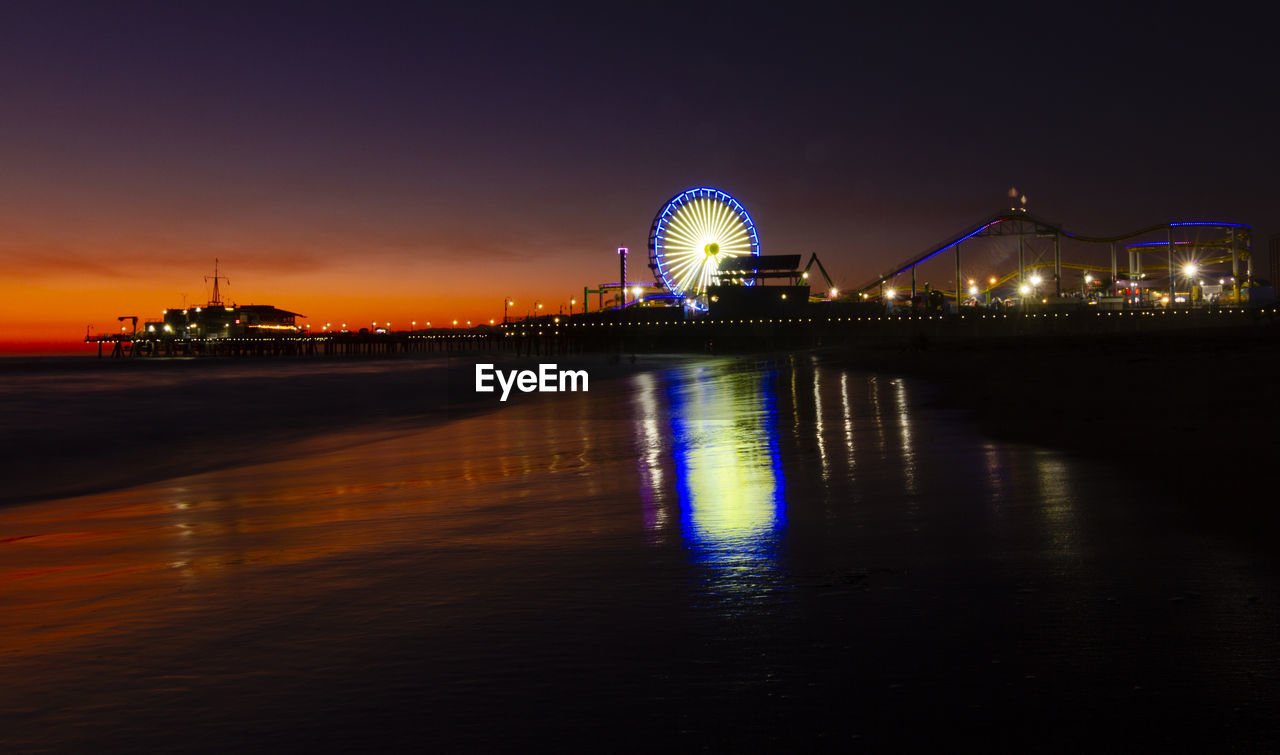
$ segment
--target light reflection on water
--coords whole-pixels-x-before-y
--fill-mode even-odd
[[[138,705],[174,721],[163,675],[199,672],[238,694],[260,684],[243,680],[285,657],[308,669],[316,658],[359,650],[360,663],[345,670],[376,693],[393,679],[434,707],[461,714],[483,731],[497,710],[518,720],[526,703],[503,708],[520,680],[556,704],[617,688],[619,699],[696,700],[764,689],[779,675],[818,712],[851,679],[873,675],[872,701],[892,686],[986,677],[986,689],[1022,701],[1028,675],[1054,674],[1057,684],[1111,682],[1112,661],[1092,663],[1078,648],[1146,672],[1155,665],[1136,638],[1160,636],[1151,658],[1205,655],[1187,674],[1210,668],[1209,682],[1274,649],[1273,622],[1263,626],[1240,595],[1239,621],[1224,626],[1205,610],[1180,625],[1160,624],[1172,593],[1247,578],[1249,594],[1274,593],[1274,580],[1254,574],[1229,550],[1185,560],[1203,545],[1194,533],[1152,538],[1152,523],[1115,504],[1135,488],[1062,454],[984,438],[969,422],[925,405],[920,384],[790,358],[761,363],[716,359],[642,372],[584,393],[522,403],[493,413],[389,437],[357,438],[333,450],[93,496],[0,510],[0,665],[14,666],[11,711],[29,689],[55,690],[73,725],[100,733]],[[133,692],[82,674],[64,657],[78,649],[105,660]],[[244,655],[191,661],[188,643],[219,647],[235,636],[251,639]],[[960,670],[924,662],[931,650],[970,663]],[[285,670],[263,688],[273,695],[298,677]],[[1112,593],[1137,608],[1113,621]],[[1236,644],[1204,645],[1209,632],[1235,636]],[[313,710],[299,705],[296,717],[310,722]],[[605,724],[630,720],[630,707]]]
[[[782,465],[778,445],[776,394],[777,372],[749,370],[725,363],[636,377],[637,443],[639,449],[640,487],[646,508],[645,526],[658,533],[669,523],[665,506],[673,490],[679,510],[679,533],[694,562],[713,567],[707,588],[716,596],[750,597],[768,592],[776,562],[777,541],[785,524]],[[670,465],[673,479],[668,482],[663,466]]]

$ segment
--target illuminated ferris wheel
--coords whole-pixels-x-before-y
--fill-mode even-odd
[[[673,295],[696,299],[704,294],[721,260],[729,256],[760,255],[759,241],[753,221],[741,204],[724,192],[710,188],[694,188],[676,195],[661,208],[654,220],[649,237],[650,264],[659,283]]]

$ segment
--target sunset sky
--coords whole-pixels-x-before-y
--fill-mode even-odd
[[[1003,206],[1011,185],[1026,193],[1034,211],[1081,233],[1106,234],[1170,220],[1207,218],[1250,223],[1261,262],[1269,235],[1280,232],[1280,126],[1274,46],[1262,25],[1216,6],[1213,17],[1123,16],[1074,5],[1030,11],[1011,5],[934,13],[909,4],[900,14],[865,15],[791,4],[445,6],[437,3],[38,3],[6,5],[0,20],[0,342],[10,352],[73,345],[89,326],[114,331],[118,315],[158,316],[163,308],[204,302],[215,255],[231,283],[225,295],[241,304],[268,303],[306,314],[311,324],[501,318],[503,296],[557,307],[589,285],[616,280],[616,246],[633,248],[632,278],[649,279],[644,250],[653,214],[680,190],[709,184],[733,194],[754,215],[764,253],[817,253],[842,285],[852,285]]]

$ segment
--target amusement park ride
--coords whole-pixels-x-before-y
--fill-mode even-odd
[[[827,282],[832,299],[838,292],[822,264],[814,254],[803,271],[799,269],[800,255],[762,256],[758,234],[752,217],[739,202],[723,191],[704,187],[683,191],[664,203],[653,220],[648,240],[649,267],[654,276],[655,284],[627,282],[627,248],[619,246],[620,284],[604,283],[595,288],[584,287],[584,297],[597,293],[601,310],[605,307],[605,294],[614,293],[615,309],[631,306],[679,306],[694,313],[708,311],[720,299],[715,291],[727,287],[747,288],[760,285],[768,278],[787,279],[790,291],[742,291],[734,292],[735,301],[791,297],[793,302],[801,303],[809,301],[807,286],[810,268],[816,263]]]
[[[766,279],[787,279],[792,292],[776,286],[731,294],[737,305],[776,308],[775,297],[799,302],[872,301],[890,306],[907,295],[914,304],[940,296],[939,307],[990,304],[1004,294],[1007,301],[1077,303],[1084,297],[1101,303],[1141,306],[1212,300],[1219,304],[1243,304],[1254,286],[1249,226],[1227,222],[1170,222],[1111,236],[1080,235],[1028,212],[1025,203],[995,214],[915,256],[861,286],[842,293],[815,253],[801,271],[798,255],[762,255],[757,227],[746,209],[728,193],[708,187],[685,190],[663,204],[652,222],[648,240],[649,262],[655,284],[626,282],[627,248],[619,247],[620,283],[584,289],[584,295],[598,294],[600,310],[606,308],[606,294],[612,294],[613,309],[641,306],[681,306],[694,315],[714,309],[723,287],[760,288]],[[953,288],[925,288],[926,297],[921,297],[917,271],[940,272],[934,259],[946,252],[954,254]],[[817,297],[808,290],[809,275],[815,263],[828,287]],[[1005,250],[993,255],[991,248],[1002,245]]]

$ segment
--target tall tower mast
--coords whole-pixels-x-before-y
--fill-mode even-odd
[[[627,256],[629,251],[627,247],[619,247],[617,251],[620,259],[620,281],[621,303],[624,307],[626,303],[627,273]]]
[[[218,271],[219,259],[215,256],[215,272],[214,276],[204,276],[206,282],[212,279],[213,283],[212,297],[207,306],[222,306],[223,303],[220,297],[219,280],[225,280],[229,286],[229,279],[224,276],[219,276]]]

